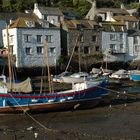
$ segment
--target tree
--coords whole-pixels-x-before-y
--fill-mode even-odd
[[[9,12],[8,11],[12,12],[12,9],[11,0],[3,0],[2,3],[2,7],[5,12]]]
[[[13,5],[12,7],[13,11],[18,12],[22,11],[23,9],[22,10],[23,6],[24,0],[16,0],[16,1]]]

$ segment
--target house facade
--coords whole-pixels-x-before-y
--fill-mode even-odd
[[[106,23],[102,23],[102,29],[103,27],[102,36],[102,43],[101,41],[102,47],[102,52],[104,55],[104,61],[114,62],[115,61],[120,61],[125,62],[127,61],[128,47],[127,33],[126,26],[123,24],[115,22],[104,22]]]
[[[112,13],[112,16],[125,15],[123,16],[128,15],[129,15],[128,11],[124,8],[123,4],[121,4],[120,8],[97,8],[96,4],[96,0],[94,0],[92,3],[92,7],[91,8],[85,17],[87,19],[91,20],[95,20],[95,16],[96,18],[100,18],[101,21],[106,21],[107,18],[107,14],[108,12]]]
[[[60,27],[61,23],[64,19],[64,16],[60,9],[55,7],[43,7],[39,6],[36,2],[34,5],[34,9],[33,12],[39,19],[43,19],[55,25],[56,26]]]
[[[139,31],[135,31],[134,33],[128,35],[128,44],[129,50],[128,59],[127,57],[128,61],[135,61],[140,60],[140,30],[137,30]]]
[[[118,22],[124,23],[126,26],[127,30],[139,30],[140,25],[139,24],[139,19],[136,17],[131,15],[127,15],[125,16],[113,16],[113,19]]]
[[[55,66],[57,60],[61,54],[61,50],[60,45],[61,47],[60,36],[60,29],[54,26],[47,22],[40,20],[36,20],[32,18],[18,18],[18,19],[12,22],[9,26],[8,33],[9,31],[9,45],[11,52],[12,57],[16,67],[20,68],[27,67],[40,67],[48,65],[46,64],[48,58],[50,66]],[[7,47],[7,33],[5,28],[3,31],[3,38],[4,46]],[[47,40],[47,44],[45,40]]]
[[[72,20],[68,21],[64,21],[62,24],[63,30],[62,37],[63,41],[62,48],[63,48],[66,46],[67,55],[69,56],[73,53],[73,49],[75,48],[74,53],[78,55],[79,51],[78,51],[80,46],[80,48],[81,60],[83,57],[82,63],[90,64],[94,62],[93,57],[101,52],[101,32],[99,31],[100,27],[95,21],[85,20]],[[65,41],[65,45],[64,43]]]

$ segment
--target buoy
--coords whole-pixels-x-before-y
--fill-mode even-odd
[[[37,138],[38,134],[36,131],[34,134],[35,138]]]

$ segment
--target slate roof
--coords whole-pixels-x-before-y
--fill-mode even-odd
[[[118,22],[102,22],[101,25],[102,23],[102,27],[103,31],[109,32],[107,31],[111,32],[109,31],[116,32],[127,32],[127,29],[125,24]]]
[[[46,21],[38,19],[34,18],[36,19],[24,17],[19,17],[21,18],[18,18],[15,20],[10,24],[10,28],[43,28],[41,24],[39,23],[41,22],[45,22],[49,24],[49,26],[47,27],[51,28],[49,27],[57,28],[57,27],[50,23]],[[26,22],[28,21],[32,21],[33,22],[35,26],[33,27],[29,27]]]
[[[38,8],[42,14],[53,15],[63,16],[63,14],[59,8],[51,7],[41,7],[39,6]]]
[[[98,26],[99,26],[97,22],[90,20],[66,20],[61,24],[67,27],[68,28],[70,28],[77,29],[77,25],[81,25],[83,27],[81,28],[93,29],[95,25]]]
[[[128,14],[127,10],[119,8],[97,8],[96,11],[97,9],[97,13],[102,13],[111,12],[115,14],[125,15],[129,15],[129,12]]]
[[[130,33],[129,36],[131,37],[136,36],[140,36],[140,30],[135,31],[134,33]]]
[[[134,16],[126,15],[124,16],[113,16],[114,19],[118,21],[133,21],[138,22],[140,20]]]

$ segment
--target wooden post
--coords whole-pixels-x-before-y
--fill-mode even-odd
[[[10,88],[10,92],[12,92],[12,77],[11,64],[11,60],[10,51],[9,40],[9,36],[8,25],[6,23],[6,30],[7,36],[7,40],[8,54],[8,64],[9,76]]]
[[[52,83],[52,79],[50,73],[49,61],[48,50],[48,42],[46,38],[45,43],[44,53],[46,57],[45,63],[46,61],[48,75],[49,91],[49,93],[52,93],[53,91]]]

